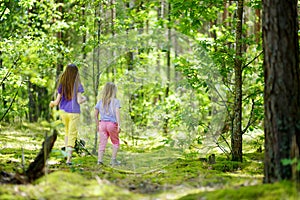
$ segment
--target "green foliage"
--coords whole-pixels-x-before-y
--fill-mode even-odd
[[[160,139],[170,145],[189,146],[192,142],[202,146],[204,137],[218,134],[227,119],[231,120],[233,96],[233,70],[235,55],[234,44],[236,19],[234,15],[236,11],[236,3],[228,4],[226,20],[221,17],[225,8],[222,0],[189,1],[173,0],[163,3],[159,1],[115,1],[115,5],[108,1],[65,1],[61,3],[54,1],[38,1],[24,0],[22,1],[2,1],[0,9],[2,15],[0,21],[2,27],[0,45],[1,53],[0,57],[2,65],[0,72],[1,81],[0,118],[8,111],[5,118],[8,122],[28,120],[34,113],[37,121],[49,120],[51,115],[48,104],[55,94],[57,77],[66,63],[73,62],[79,65],[81,78],[85,88],[85,95],[94,100],[99,92],[95,91],[108,81],[114,81],[118,84],[122,108],[122,118],[124,126],[124,137],[143,140],[151,130],[156,132],[161,136],[166,129],[169,135]],[[263,118],[263,71],[260,56],[251,63],[261,50],[261,44],[256,42],[253,34],[250,34],[254,20],[252,14],[243,25],[244,38],[242,42],[247,52],[243,57],[244,99],[243,103],[244,113],[243,127],[246,127],[251,115],[250,131],[261,128],[261,122]],[[89,122],[91,127],[91,114],[95,101],[90,101],[83,108],[84,119]],[[262,4],[251,0],[247,6],[251,12]],[[168,72],[167,54],[170,49],[170,71]],[[99,85],[94,84],[99,76]],[[167,38],[170,30],[171,39]],[[229,132],[223,135],[231,136]],[[253,112],[251,105],[254,101]],[[171,78],[166,77],[169,72]]]
[[[284,166],[291,165],[295,165],[296,163],[296,167],[297,171],[300,171],[300,160],[296,158],[292,159],[282,159],[281,161]]]
[[[261,9],[262,7],[262,2],[259,0],[252,0],[248,2],[247,1],[247,5],[250,7],[257,9]]]
[[[195,37],[195,35],[198,31],[203,29],[206,22],[212,21],[218,18],[218,14],[223,11],[223,1],[219,0],[207,0],[203,1],[195,0],[190,1],[178,0],[171,0],[172,7],[171,14],[171,18],[178,23],[174,23],[176,28],[181,32],[190,36]]]
[[[179,21],[187,18],[192,21],[196,21],[202,17],[201,24],[210,23],[210,28],[208,34],[192,34],[196,38],[200,40],[199,44],[207,53],[210,58],[210,63],[214,63],[212,67],[203,62],[203,53],[201,56],[201,51],[197,51],[196,58],[186,56],[182,56],[176,59],[175,64],[177,70],[181,72],[191,86],[200,93],[204,91],[209,93],[214,92],[212,85],[220,83],[225,87],[221,102],[225,102],[227,117],[223,117],[223,124],[231,126],[230,120],[232,120],[234,115],[233,111],[234,93],[234,69],[236,53],[235,49],[236,37],[234,33],[236,28],[236,24],[237,20],[235,14],[237,7],[236,3],[228,4],[227,13],[226,18],[220,19],[220,13],[224,11],[218,10],[223,7],[223,2],[218,2],[212,5],[207,1],[201,1],[202,5],[209,6],[210,17],[206,17],[206,15],[201,13],[201,9],[197,9],[200,16],[195,17],[193,9],[184,9],[185,6],[189,7],[188,4],[181,4],[180,1],[175,1],[173,12],[176,19],[180,17]],[[245,129],[242,131],[261,129],[261,122],[263,118],[263,75],[261,54],[261,39],[258,43],[255,34],[248,34],[253,25],[257,19],[251,15],[243,24],[243,38],[240,42],[242,43],[245,52],[242,57],[243,67],[243,118],[242,125]],[[184,29],[184,33],[189,35],[198,26],[188,27],[183,23],[179,25],[178,31]],[[257,9],[262,4],[258,2],[252,1],[244,5],[250,9]],[[229,139],[232,133],[228,132],[224,133],[225,139]],[[215,72],[213,73],[202,69],[205,68]],[[221,127],[220,133],[225,129]],[[215,17],[219,19],[214,21]],[[213,80],[209,80],[207,76]],[[232,130],[231,127],[227,131]],[[195,5],[198,5],[195,0]]]

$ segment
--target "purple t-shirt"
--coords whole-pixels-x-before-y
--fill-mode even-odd
[[[98,101],[98,102],[95,107],[95,109],[99,110],[100,114],[100,120],[102,121],[106,121],[117,122],[116,115],[116,108],[121,108],[119,100],[114,98],[110,103],[109,108],[108,106],[108,111],[105,111],[105,110],[102,105],[102,100]]]
[[[72,100],[67,100],[62,94],[62,97],[60,103],[60,109],[66,111],[64,112],[73,113],[80,113],[80,106],[77,101],[77,94],[78,92],[83,93],[84,91],[84,89],[82,85],[83,84],[79,84],[77,92],[74,92],[74,96],[73,96]],[[58,93],[61,94],[62,92],[62,85],[60,85],[58,89]]]

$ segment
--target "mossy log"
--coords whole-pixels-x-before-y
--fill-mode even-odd
[[[39,153],[35,159],[29,166],[25,173],[27,177],[29,182],[31,182],[39,178],[44,175],[44,170],[46,162],[47,158],[48,159],[55,142],[57,138],[58,133],[56,129],[54,129],[53,134],[45,139],[45,140],[42,145],[42,148]]]
[[[55,142],[57,138],[58,133],[56,129],[54,129],[53,134],[50,136],[46,137],[45,141],[42,143],[42,147],[40,151],[34,160],[29,166],[25,173],[17,173],[13,175],[14,174],[7,173],[2,171],[0,174],[0,181],[1,183],[22,184],[30,183],[34,181],[44,175],[45,171],[45,166],[47,158],[48,159]]]

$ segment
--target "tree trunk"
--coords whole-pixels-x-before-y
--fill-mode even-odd
[[[2,108],[5,109],[7,108],[7,103],[8,103],[5,97],[6,87],[4,86],[6,86],[5,82],[7,79],[8,74],[6,74],[4,78],[1,81],[1,87],[2,91],[1,100],[3,102],[2,104]],[[3,62],[2,55],[2,51],[0,51],[0,70],[4,69],[3,68]],[[8,118],[6,118],[6,122],[9,122]],[[2,115],[1,118],[3,117]]]
[[[261,9],[255,9],[255,17],[256,15],[255,24],[255,31],[254,29],[255,35],[255,40],[257,44],[259,43],[261,39],[261,34],[260,36],[261,30]]]
[[[28,108],[29,122],[36,122],[37,120],[36,112],[37,108],[36,103],[35,92],[38,92],[35,90],[36,88],[29,80],[27,85],[28,89],[28,100],[29,98],[28,104]],[[27,78],[30,79],[30,77]]]
[[[169,95],[170,88],[171,76],[171,42],[172,44],[171,37],[171,29],[170,25],[171,19],[171,5],[169,1],[168,4],[168,22],[167,27],[168,35],[167,33],[168,39],[168,44],[166,57],[167,61],[167,81],[165,94],[165,98],[167,98]],[[167,109],[165,114],[166,116],[164,119],[164,124],[163,126],[164,134],[167,134],[169,131],[169,119],[168,114],[169,116],[169,112]]]
[[[116,12],[116,7],[115,9],[116,4],[115,0],[111,0],[110,4],[111,8],[111,24],[110,22],[111,28],[111,32],[113,39],[115,36],[115,31],[116,27],[115,29]],[[111,69],[111,73],[112,77],[111,79],[114,83],[115,79],[116,73],[116,68],[114,64],[112,64]],[[111,53],[112,54],[112,58],[113,60],[117,57],[116,52],[116,51],[114,48]]]
[[[222,23],[226,23],[225,20],[227,19],[228,13],[228,5],[227,0],[223,0],[224,12],[223,10],[222,19]]]
[[[231,139],[232,153],[232,161],[238,161],[242,162],[242,53],[243,55],[242,48],[242,35],[243,13],[243,0],[239,0],[238,2],[237,19],[238,20],[236,30],[236,54],[234,71],[235,73],[235,91],[234,112],[233,131]]]
[[[299,54],[298,27],[297,4],[297,0],[292,1],[272,0],[265,0],[263,3],[263,37],[264,59],[264,66],[265,86],[264,90],[265,124],[265,138],[264,183],[271,183],[285,179],[293,179],[297,175],[292,173],[292,165],[283,165],[282,159],[290,159],[297,158],[298,150],[300,143],[300,127],[299,123],[300,119],[300,109]]]
[[[101,3],[98,4],[98,9],[96,6],[94,14],[95,19],[94,24],[95,32],[97,29],[97,35],[93,39],[97,41],[97,45],[95,49],[94,47],[93,54],[93,77],[94,101],[94,105],[96,105],[97,101],[99,86],[99,81],[101,72],[100,71],[100,41],[101,33],[102,18],[101,14],[103,11]],[[92,152],[94,154],[96,154],[97,150],[98,138],[98,130],[95,130],[95,134],[94,145]],[[96,67],[95,65],[96,62]]]
[[[56,69],[56,80],[58,80],[60,75],[63,70],[63,59],[61,59],[65,56],[61,55],[61,58],[58,58]],[[59,31],[57,34],[57,40],[60,45],[62,40],[63,42],[63,35],[62,31]],[[62,5],[60,5],[58,8],[58,10],[61,14],[61,18],[58,20],[63,20],[63,10]],[[58,4],[62,4],[63,2],[62,0],[58,0]],[[58,54],[62,54],[60,48]]]

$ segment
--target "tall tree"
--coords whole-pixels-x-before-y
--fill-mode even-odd
[[[111,33],[113,38],[115,37],[116,33],[115,29],[116,29],[115,25],[116,15],[116,4],[115,0],[111,0],[110,5],[111,9],[110,13],[111,11],[111,20],[110,24],[111,28]],[[114,65],[112,66],[111,67],[111,76],[112,74],[111,80],[114,81],[115,81],[116,69]],[[116,50],[114,50],[110,53],[113,54],[110,56],[114,59],[115,59],[117,55],[116,54]]]
[[[168,43],[166,55],[167,65],[167,73],[166,71],[167,77],[167,81],[165,94],[165,98],[168,98],[170,94],[170,90],[171,74],[171,45],[172,41],[171,36],[171,3],[169,2],[167,2],[168,7],[167,11],[168,15],[167,20],[168,20],[167,29],[167,39]],[[166,109],[166,113],[164,121],[163,129],[165,134],[167,134],[169,131],[169,111],[170,110]]]
[[[101,72],[100,71],[100,39],[102,32],[102,17],[101,13],[103,12],[103,8],[101,3],[100,2],[96,4],[94,12],[94,32],[98,34],[93,35],[96,46],[93,50],[92,59],[93,80],[93,94],[94,98],[93,100],[94,104],[96,104],[98,95],[100,76]],[[98,136],[98,132],[99,131],[95,130],[95,137],[94,141],[93,154],[95,154],[97,150]]]
[[[232,138],[231,136],[232,154],[232,160],[235,161],[242,161],[242,63],[242,56],[243,52],[242,43],[242,36],[243,14],[243,0],[239,0],[238,3],[237,15],[236,38],[236,53],[234,70],[235,76],[235,93],[234,110],[233,133]]]
[[[292,165],[283,165],[282,159],[295,159],[295,153],[300,144],[300,96],[299,63],[299,48],[298,31],[297,0],[286,1],[278,0],[265,0],[263,3],[263,37],[264,59],[264,66],[265,86],[264,90],[265,124],[265,158],[264,183],[270,183],[286,179],[291,179],[296,175],[292,173]]]

